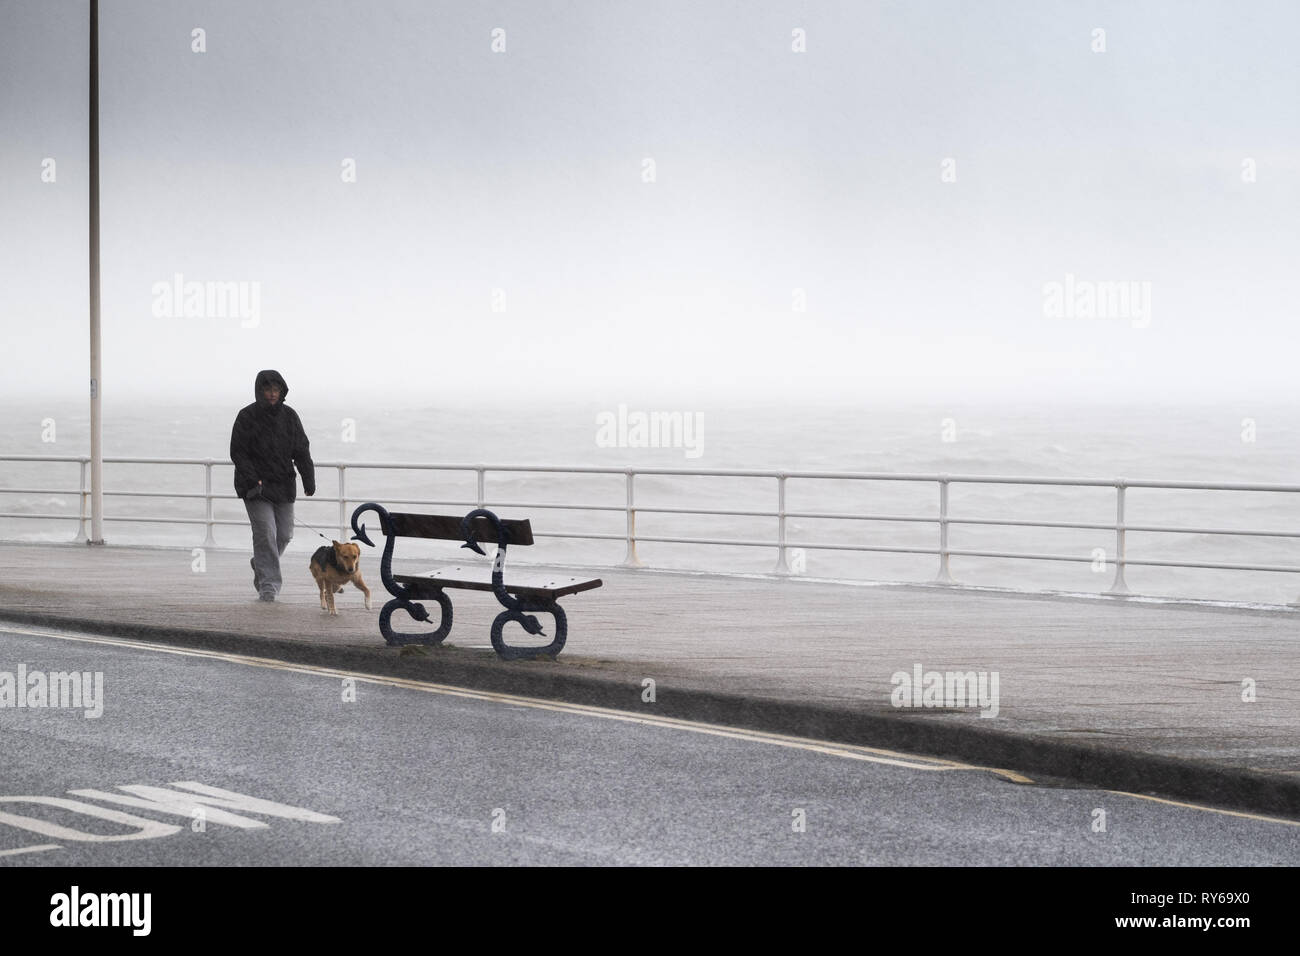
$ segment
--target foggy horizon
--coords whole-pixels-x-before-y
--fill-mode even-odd
[[[343,394],[450,404],[527,398],[530,403],[833,403],[1281,401],[1292,394],[1300,159],[1300,66],[1289,47],[1300,13],[1282,2],[1225,11],[1203,4],[828,5],[809,10],[779,3],[538,8],[533,5],[139,2],[101,9],[103,402],[182,389],[204,400],[248,391],[258,368],[279,368],[296,397]],[[70,399],[88,396],[86,273],[86,4],[71,1],[0,5],[0,245],[5,343],[24,360],[0,384],[7,399],[45,390]]]

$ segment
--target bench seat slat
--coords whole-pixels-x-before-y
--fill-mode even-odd
[[[555,598],[601,587],[604,583],[599,579],[587,579],[543,572],[520,573],[507,568],[504,579],[506,591],[517,595],[545,598]],[[442,567],[419,575],[393,575],[396,582],[416,588],[455,588],[488,591],[492,590],[490,565],[462,565]]]
[[[462,517],[397,512],[388,514],[392,534],[401,536],[463,541],[464,537],[461,530]],[[534,543],[529,519],[502,519],[501,523],[509,533],[511,546],[521,545],[530,546]],[[478,517],[472,524],[475,540],[481,543],[498,544],[493,525],[485,517]]]

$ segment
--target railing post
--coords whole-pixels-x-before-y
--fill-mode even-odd
[[[949,480],[945,474],[939,478],[939,571],[933,583],[944,585],[956,584],[950,574],[949,535]]]
[[[337,465],[338,489],[338,499],[339,542],[344,542],[348,540],[347,534],[348,530],[347,505],[345,479],[346,465]]]
[[[481,465],[476,467],[477,485],[476,497],[477,503],[477,508],[481,509],[485,508],[485,467]]]
[[[791,574],[787,561],[786,534],[786,484],[787,476],[779,473],[778,478],[778,560],[773,573],[780,575],[787,575]]]
[[[1126,552],[1125,510],[1126,482],[1124,478],[1118,478],[1115,485],[1117,493],[1116,548],[1115,560],[1116,572],[1114,580],[1107,594],[1118,596],[1125,596],[1131,593],[1125,580]]]
[[[83,458],[80,461],[79,519],[79,528],[78,533],[73,543],[88,542],[85,528],[86,514],[86,479],[87,459]]]
[[[634,483],[635,473],[629,469],[626,473],[626,531],[627,551],[622,566],[629,568],[636,568],[644,566],[636,552],[635,504],[634,495]]]
[[[205,510],[206,526],[206,533],[202,546],[206,548],[215,547],[215,541],[213,535],[213,524],[214,520],[212,490],[212,473],[213,463],[210,458],[205,464],[205,492],[206,506]]]

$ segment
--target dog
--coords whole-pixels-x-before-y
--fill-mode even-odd
[[[332,546],[322,546],[315,551],[310,562],[310,569],[320,591],[321,610],[328,610],[329,614],[337,616],[334,593],[343,591],[343,585],[349,581],[364,593],[366,610],[371,610],[371,592],[363,580],[359,570],[360,548],[357,544],[332,541]]]

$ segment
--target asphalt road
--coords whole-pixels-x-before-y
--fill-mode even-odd
[[[27,629],[0,629],[0,866],[483,864],[1300,865],[1300,824],[1199,809],[1055,782],[1018,783],[985,769],[965,769],[927,758],[791,739],[385,679],[355,676],[249,659],[134,646],[128,641],[85,636],[36,636]],[[102,698],[73,707],[12,707],[20,667],[31,695],[33,673],[102,673]]]

